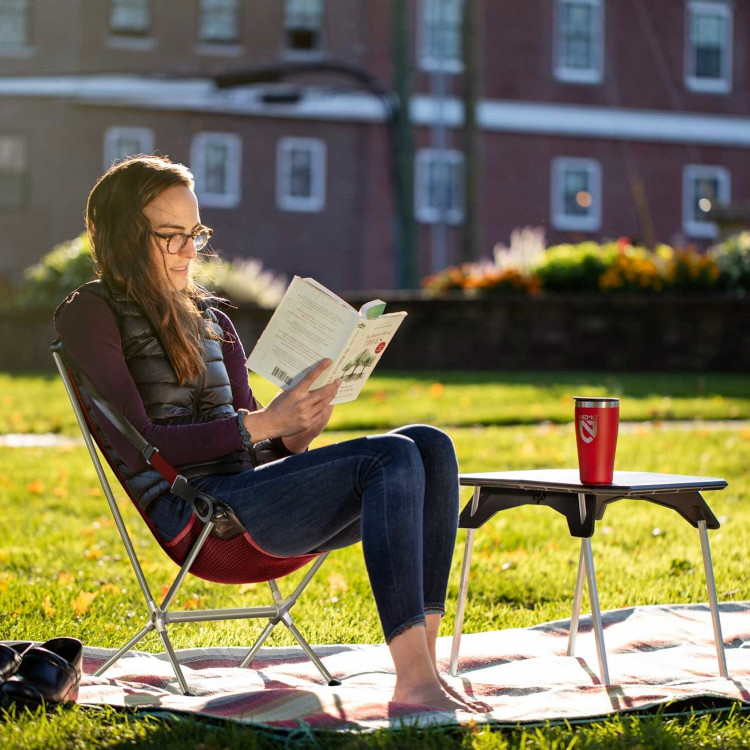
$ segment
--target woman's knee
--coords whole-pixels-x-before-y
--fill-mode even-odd
[[[419,449],[413,440],[406,436],[395,434],[389,434],[372,438],[372,447],[376,465],[391,475],[407,475],[423,481],[424,475],[424,468]]]
[[[457,465],[455,450],[453,442],[449,435],[442,430],[433,426],[424,424],[414,424],[399,429],[391,433],[406,436],[415,443],[424,459],[431,458],[437,459],[441,465]]]

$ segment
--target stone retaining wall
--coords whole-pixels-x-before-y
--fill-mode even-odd
[[[469,300],[459,295],[430,300],[417,293],[380,293],[392,310],[406,310],[409,315],[384,355],[379,370],[471,369],[498,370],[534,369],[648,371],[750,371],[750,298],[694,295],[567,295],[511,296]],[[45,371],[53,368],[48,346],[54,335],[50,310],[34,310],[21,315],[5,313],[0,319],[0,371]],[[243,342],[249,349],[269,319],[271,311],[248,308],[230,312]],[[349,299],[356,306],[366,300]]]

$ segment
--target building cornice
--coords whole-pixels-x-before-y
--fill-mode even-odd
[[[0,97],[65,98],[82,105],[206,112],[219,114],[345,122],[383,122],[388,116],[385,105],[377,96],[364,92],[314,90],[297,102],[271,103],[263,101],[262,93],[269,88],[261,86],[220,90],[208,79],[172,79],[135,76],[53,76],[0,78]],[[478,104],[477,121],[484,131],[569,137],[676,143],[750,148],[750,118],[729,115],[588,106],[560,103],[484,99]],[[411,103],[411,118],[414,125],[429,126],[441,121],[451,128],[460,127],[463,121],[463,105],[460,99],[415,95]]]

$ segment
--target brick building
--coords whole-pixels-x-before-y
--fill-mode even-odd
[[[195,172],[204,222],[215,228],[215,246],[225,257],[252,256],[278,272],[310,274],[339,290],[387,288],[394,284],[394,199],[387,113],[380,98],[342,78],[308,77],[301,97],[265,84],[219,91],[210,77],[223,72],[289,61],[337,60],[365,70],[390,86],[393,80],[390,1],[386,0],[0,0],[0,275],[14,276],[55,244],[80,232],[86,194],[101,170],[126,153],[156,151],[188,164]],[[482,256],[518,226],[543,226],[550,242],[627,235],[653,241],[709,243],[717,232],[710,213],[719,205],[750,199],[750,4],[744,0],[483,0],[472,49],[479,52],[477,211]],[[463,98],[465,79],[461,0],[413,0],[413,66],[411,112],[415,145],[414,206],[420,276],[458,260],[465,223]]]

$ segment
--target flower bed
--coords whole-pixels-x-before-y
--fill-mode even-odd
[[[510,247],[496,247],[493,260],[450,267],[425,278],[421,286],[432,296],[458,290],[472,296],[513,293],[537,294],[542,291],[555,292],[714,292],[731,291],[744,293],[750,291],[750,232],[742,233],[704,252],[691,248],[673,248],[667,245],[659,245],[653,250],[635,245],[625,238],[602,244],[587,242],[576,245],[559,245],[544,249],[542,232],[527,229],[513,234]]]

